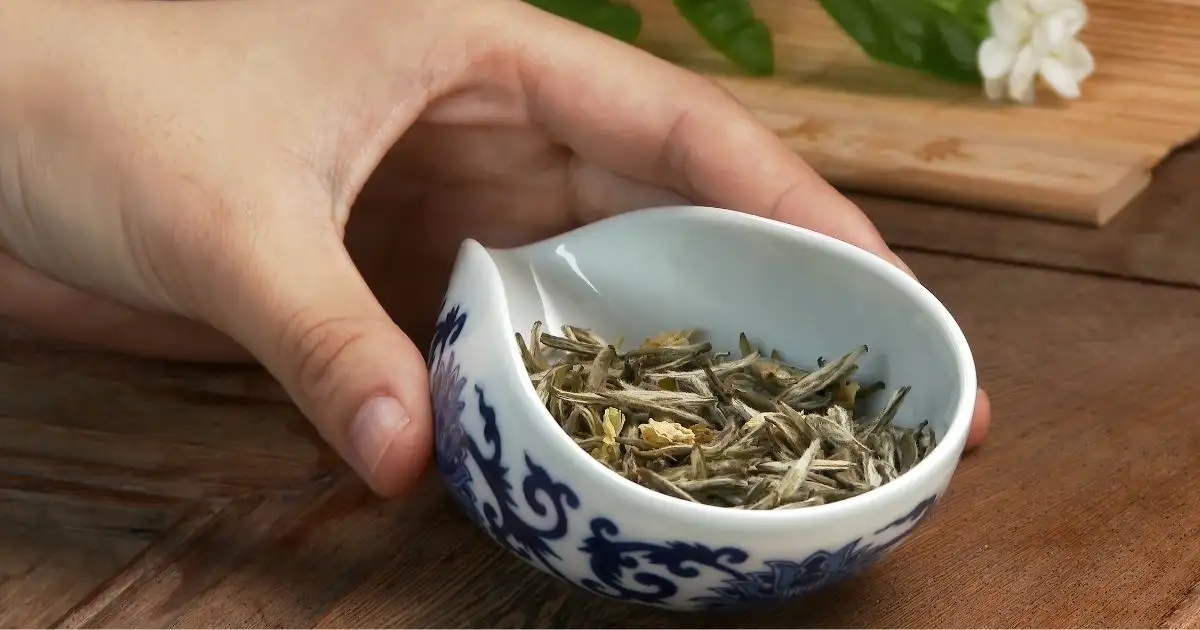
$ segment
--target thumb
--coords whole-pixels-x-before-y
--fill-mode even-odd
[[[229,296],[209,320],[248,349],[277,378],[322,436],[379,495],[394,496],[414,486],[426,465],[433,440],[426,365],[420,350],[391,320],[360,275],[336,231],[331,226],[305,238],[295,238],[297,229],[255,243],[251,264],[243,264]]]

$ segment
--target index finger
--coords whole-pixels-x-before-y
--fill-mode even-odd
[[[531,33],[518,50],[530,117],[581,157],[625,176],[673,189],[696,202],[755,214],[822,232],[885,258],[910,273],[888,247],[864,213],[817,174],[737,100],[705,78],[610,37],[529,7],[527,15],[520,15],[522,31]]]

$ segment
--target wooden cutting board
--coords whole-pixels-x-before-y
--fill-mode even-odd
[[[1092,16],[1081,37],[1097,59],[1096,73],[1083,84],[1083,97],[1075,102],[1060,101],[1052,93],[1040,92],[1035,106],[989,103],[980,88],[950,84],[873,61],[826,15],[815,0],[752,0],[754,8],[775,34],[776,75],[767,79],[742,76],[705,43],[678,14],[671,0],[632,0],[645,16],[639,46],[679,64],[707,74],[738,97],[825,177],[844,189],[921,199],[1102,226],[1147,187],[1156,163],[1200,132],[1200,0],[1087,0]]]

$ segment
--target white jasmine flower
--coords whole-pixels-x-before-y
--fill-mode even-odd
[[[988,16],[992,32],[978,49],[978,64],[985,83],[985,92],[990,99],[997,100],[1005,96],[1015,101],[1028,104],[1034,101],[1035,81],[1039,76],[1063,98],[1074,99],[1080,96],[1080,83],[1094,71],[1094,59],[1086,47],[1076,38],[1088,20],[1087,9],[1082,0],[994,0],[989,7]]]

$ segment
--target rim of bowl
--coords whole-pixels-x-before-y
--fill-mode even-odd
[[[616,496],[622,496],[651,512],[671,513],[684,518],[723,519],[727,524],[755,526],[785,525],[814,520],[838,520],[873,512],[872,505],[890,500],[901,501],[927,482],[927,478],[936,469],[948,466],[953,472],[962,453],[969,432],[977,393],[977,375],[970,347],[958,323],[943,303],[918,281],[885,259],[851,244],[813,230],[748,213],[711,206],[675,205],[638,209],[608,218],[604,222],[632,220],[664,215],[694,218],[706,221],[747,225],[757,230],[782,232],[799,245],[822,250],[869,273],[881,276],[916,304],[938,327],[954,358],[962,389],[954,405],[947,431],[926,458],[897,478],[873,490],[840,501],[793,510],[743,510],[690,502],[663,494],[621,477],[588,455],[562,430],[542,403],[529,379],[519,379],[526,400],[537,409],[538,430],[550,434],[549,445],[561,451],[570,451],[566,457],[585,477],[586,483],[608,486]],[[501,321],[508,331],[515,330],[508,306],[508,296],[501,281],[500,298],[504,303],[500,309]],[[515,343],[506,343],[511,369],[523,374],[524,366]],[[597,227],[595,223],[575,230],[582,231]]]

